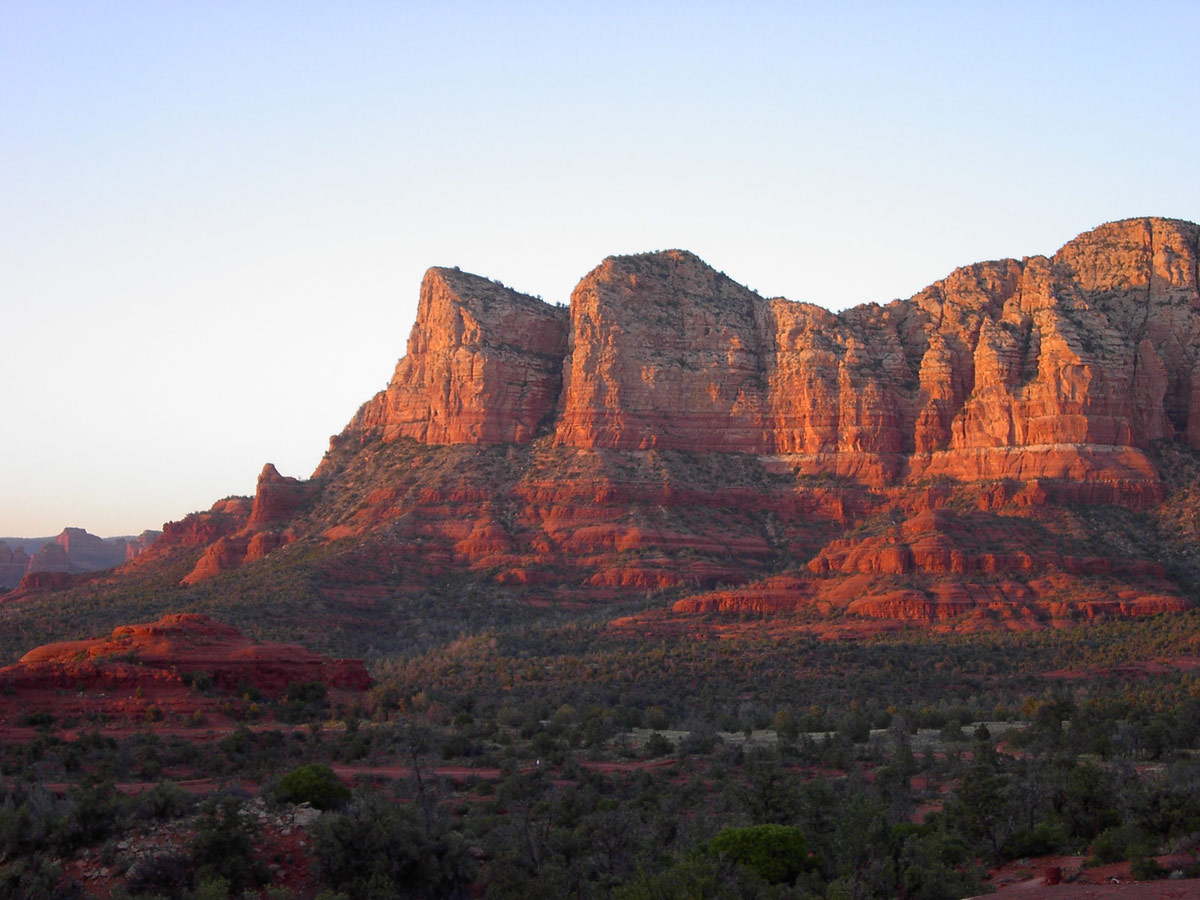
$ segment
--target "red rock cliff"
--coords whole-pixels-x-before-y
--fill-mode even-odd
[[[562,362],[567,340],[567,311],[457,269],[431,268],[422,282],[417,321],[409,338],[407,355],[399,361],[390,385],[360,409],[343,436],[355,435],[364,440],[377,436],[389,441],[406,436],[427,443],[523,443],[532,440],[545,420],[552,414],[560,390]]]
[[[1056,479],[1080,484],[1080,498],[1145,506],[1161,496],[1155,471],[1141,450],[1154,440],[1175,435],[1200,448],[1200,294],[1197,289],[1198,226],[1166,219],[1134,219],[1108,224],[1075,239],[1053,256],[982,263],[960,269],[908,300],[866,305],[835,314],[815,306],[761,298],[682,250],[609,258],[582,280],[572,296],[569,327],[559,309],[458,270],[431,269],[424,280],[417,323],[390,386],[362,408],[339,440],[410,437],[426,443],[526,442],[551,423],[558,445],[638,450],[654,448],[784,455],[808,474],[833,473],[877,485],[945,476],[961,479]]]
[[[610,257],[582,280],[572,295],[569,356],[565,366],[563,405],[556,432],[558,444],[635,450],[657,448],[759,452],[767,445],[764,415],[764,349],[773,350],[758,327],[762,301],[754,294],[683,250],[623,257]]]

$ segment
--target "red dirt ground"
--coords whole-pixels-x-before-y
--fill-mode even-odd
[[[1084,868],[1084,856],[1065,857],[1047,856],[1008,864],[991,872],[989,882],[997,888],[996,893],[981,895],[999,900],[1197,900],[1200,896],[1200,879],[1163,880],[1142,882],[1132,881],[1129,862]],[[1195,864],[1195,858],[1187,855],[1157,857],[1166,870],[1183,869]],[[1053,885],[1046,883],[1046,870],[1051,867],[1059,868],[1064,883]]]

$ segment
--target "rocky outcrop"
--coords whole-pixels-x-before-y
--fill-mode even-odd
[[[204,548],[226,536],[234,533],[245,527],[250,517],[252,502],[248,497],[230,497],[216,502],[209,510],[190,514],[178,521],[165,523],[159,537],[125,566],[130,570],[152,567],[157,561],[174,558],[199,548]]]
[[[981,492],[977,511],[965,512],[947,507],[919,509],[909,518],[898,521],[900,509],[890,510],[893,525],[878,527],[873,534],[833,539],[805,565],[806,570],[745,585],[686,597],[672,606],[678,615],[813,613],[826,617],[834,614],[935,625],[954,620],[957,627],[1039,627],[1107,615],[1143,615],[1186,610],[1191,605],[1168,580],[1163,565],[1147,560],[1113,555],[1097,556],[1071,552],[1079,547],[1035,517],[1027,518],[1011,508],[1002,516],[987,509],[991,498]]]
[[[271,525],[288,522],[314,494],[314,485],[295,478],[282,476],[273,464],[267,463],[259,475],[254,498],[250,506],[248,518],[237,517],[234,522],[241,526],[223,533],[213,542],[209,544],[191,571],[183,578],[181,583],[191,585],[212,577],[222,572],[262,558],[290,541],[290,534],[269,529]]]
[[[0,588],[16,588],[25,577],[39,573],[65,573],[78,574],[98,571],[115,567],[127,559],[129,544],[125,538],[103,538],[90,534],[84,528],[67,527],[55,539],[10,539],[15,546],[11,549],[6,543],[0,542]],[[41,582],[35,579],[21,585],[22,590],[36,590]]]
[[[47,573],[66,573],[70,571],[70,560],[66,547],[62,544],[55,542],[45,543],[31,558],[28,569],[29,574],[42,572]]]
[[[361,660],[330,659],[295,645],[253,642],[228,626],[199,614],[170,614],[153,623],[117,627],[109,637],[44,645],[25,654],[16,665],[0,669],[0,682],[15,690],[53,686],[76,688],[94,681],[135,687],[141,673],[149,679],[180,678],[182,673],[206,673],[218,687],[228,690],[247,684],[274,698],[290,684],[317,680],[332,688],[363,691],[371,682]]]
[[[421,287],[417,321],[409,338],[407,355],[399,361],[390,386],[362,407],[340,439],[368,440],[377,436],[389,441],[406,436],[427,443],[520,443],[532,440],[553,412],[560,388],[563,357],[567,342],[567,311],[488,280],[453,269],[435,268],[428,270]]]
[[[128,544],[124,538],[104,539],[92,534],[81,528],[67,527],[56,537],[56,543],[65,552],[67,563],[71,571],[93,571],[110,568],[125,562]]]
[[[126,543],[126,547],[125,562],[131,561],[136,558],[147,549],[161,536],[162,532],[154,530],[146,530]]]
[[[571,446],[640,450],[653,448],[755,452],[765,451],[764,382],[764,338],[758,320],[762,303],[755,294],[681,250],[635,256],[610,257],[583,279],[572,295],[569,352],[565,367],[562,411],[557,423],[556,442]]]
[[[264,467],[259,476],[248,525],[252,528],[259,528],[274,523],[287,520],[297,511],[311,492],[306,484],[295,478],[281,476],[273,464],[267,463]]]

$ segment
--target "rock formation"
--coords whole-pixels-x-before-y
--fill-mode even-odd
[[[125,561],[128,562],[138,557],[141,553],[147,549],[161,536],[162,532],[154,530],[146,530],[126,543],[126,550]]]
[[[10,548],[7,543],[0,542],[0,588],[15,588],[24,578],[40,573],[64,573],[79,574],[112,568],[133,557],[157,537],[158,532],[145,532],[141,545],[135,548],[125,537],[102,538],[76,527],[67,527],[55,539],[9,539],[16,547]],[[23,586],[38,584],[36,579]]]
[[[236,512],[226,513],[221,532],[212,543],[207,543],[206,549],[192,570],[182,581],[186,584],[194,584],[229,569],[237,568],[244,562],[257,560],[290,541],[290,535],[271,530],[270,525],[288,522],[312,494],[311,485],[294,478],[281,476],[273,464],[267,463],[259,475],[255,494],[246,517],[244,501],[236,505]],[[224,501],[231,510],[235,501]],[[168,532],[176,523],[167,523]]]
[[[335,691],[360,692],[372,683],[360,659],[330,659],[295,645],[253,642],[228,626],[197,614],[174,614],[152,623],[116,627],[108,637],[46,645],[27,652],[16,664],[1,668],[0,727],[12,729],[34,713],[62,720],[103,721],[107,727],[143,727],[162,718],[169,727],[205,727],[209,716],[226,716],[233,691],[240,695],[252,687],[268,699],[278,698],[290,684],[318,682]],[[211,687],[202,692],[196,688],[203,683]]]
[[[206,673],[218,687],[231,690],[243,684],[255,687],[268,696],[277,696],[290,684],[317,680],[332,688],[363,691],[371,682],[360,660],[330,659],[295,645],[251,642],[233,628],[199,614],[170,614],[153,623],[119,626],[108,637],[44,645],[26,653],[16,665],[0,669],[0,682],[17,691],[25,685],[75,687],[92,679],[118,682],[106,668],[120,663],[135,670],[120,676],[137,681],[136,669],[149,670],[151,677],[178,677],[183,673]]]
[[[125,561],[127,554],[128,542],[122,538],[107,540],[91,534],[81,528],[67,527],[59,535],[54,542],[64,551],[68,567],[74,571],[94,571],[113,567]]]
[[[1200,448],[1200,376],[1193,377],[1200,340],[1200,293],[1197,288],[1198,226],[1161,218],[1112,222],[1074,240],[1053,256],[975,264],[958,270],[908,301],[862,306],[835,315],[812,305],[760,298],[682,250],[607,259],[582,280],[572,296],[569,332],[557,308],[463,273],[433,268],[425,278],[417,324],[390,387],[362,409],[338,440],[409,437],[431,443],[529,442],[543,425],[551,425],[562,446],[756,453],[792,457],[805,473],[847,476],[876,487],[943,476],[963,480],[1010,478],[1056,480],[1078,485],[1082,499],[1147,506],[1161,499],[1157,476],[1143,451],[1154,440],[1177,436]]]
[[[162,537],[123,571],[150,570],[164,560],[187,560],[183,585],[193,585],[303,542],[331,602],[370,606],[374,585],[399,596],[439,590],[445,579],[463,578],[530,603],[583,603],[660,590],[677,592],[676,616],[732,612],[817,613],[1010,627],[1183,608],[1186,589],[1130,541],[1112,550],[1103,516],[1078,511],[1114,507],[1155,515],[1169,488],[1154,460],[1164,445],[1200,451],[1200,226],[1147,217],[1111,223],[1076,238],[1053,255],[967,265],[909,299],[833,313],[815,306],[761,297],[681,250],[609,258],[582,279],[568,311],[459,270],[431,268],[423,281],[417,321],[390,384],[357,412],[308,483],[263,468],[254,499],[233,499],[165,527]]]
[[[29,557],[24,548],[19,545],[14,549],[4,542],[0,542],[0,587],[15,587],[28,571]]]
[[[553,411],[560,389],[563,356],[567,345],[566,311],[482,278],[453,269],[435,268],[428,270],[421,287],[418,316],[409,339],[407,355],[400,360],[389,387],[361,408],[346,432],[364,441],[376,436],[388,441],[407,436],[429,444],[530,442]]]

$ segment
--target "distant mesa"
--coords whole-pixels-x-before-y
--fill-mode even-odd
[[[44,573],[61,573],[78,574],[109,569],[135,558],[156,540],[160,531],[145,531],[137,537],[102,538],[76,527],[67,527],[56,538],[5,538],[0,541],[0,588],[15,588],[28,576]],[[35,578],[30,585],[39,583]]]

